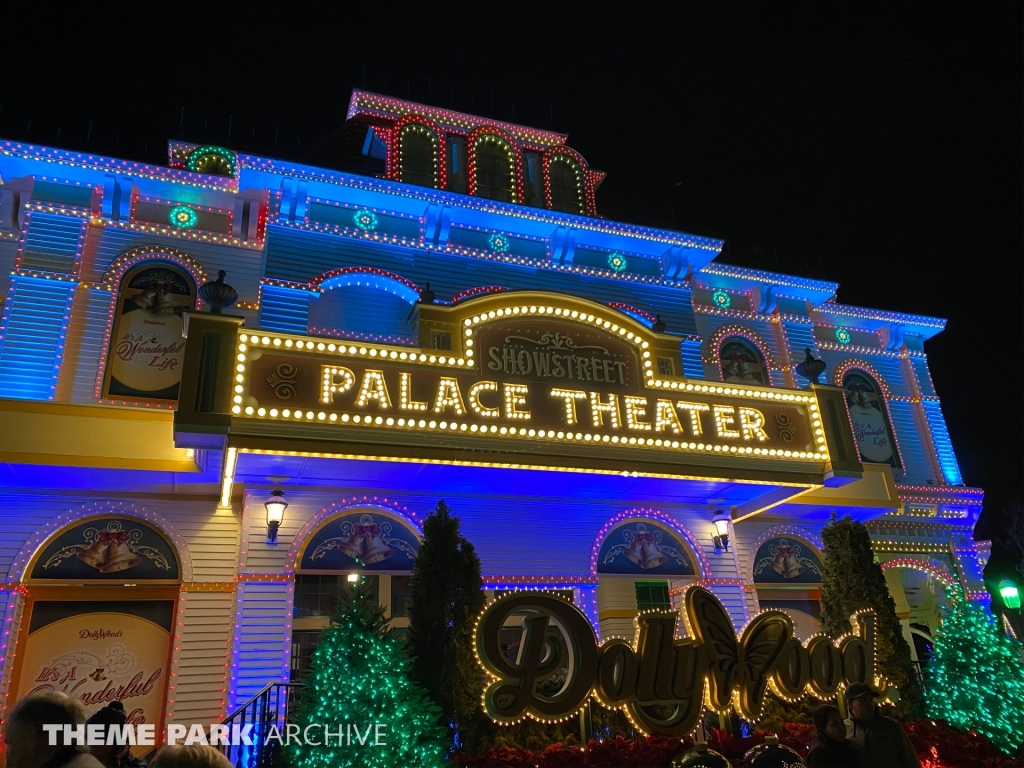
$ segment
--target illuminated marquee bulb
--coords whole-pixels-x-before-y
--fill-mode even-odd
[[[518,406],[526,405],[526,400],[525,395],[528,394],[528,386],[524,385],[509,384],[505,384],[503,390],[504,394],[505,412],[506,418],[521,419],[531,419],[531,411],[520,410]]]
[[[642,421],[641,417],[646,416],[647,397],[631,396],[628,395],[623,397],[624,405],[625,417],[627,428],[634,430],[650,430],[651,426],[650,422]]]
[[[401,410],[412,411],[424,411],[428,408],[426,402],[412,400],[412,387],[411,374],[406,372],[399,373],[400,383],[400,395],[399,406]]]
[[[710,406],[703,403],[695,403],[683,401],[677,401],[676,407],[689,413],[691,428],[694,436],[699,436],[703,435],[701,422],[699,416],[699,411],[710,411]]]
[[[343,393],[351,388],[354,383],[354,376],[351,370],[344,367],[322,366],[323,378],[322,397],[321,399],[323,403],[328,404],[333,402],[334,395]]]
[[[586,399],[587,395],[584,391],[580,391],[554,388],[549,394],[553,397],[564,399],[567,426],[578,424],[575,400]]]
[[[355,405],[364,408],[369,400],[376,400],[382,410],[387,410],[392,406],[384,378],[383,371],[371,369],[367,369],[364,373],[362,381]]]
[[[496,392],[498,388],[496,382],[492,381],[483,381],[475,384],[471,387],[468,393],[468,399],[470,407],[476,414],[486,418],[497,418],[500,414],[500,409],[497,407],[492,408],[485,405],[479,400],[483,392]]]
[[[620,424],[617,394],[609,394],[607,402],[602,402],[600,393],[591,391],[590,394],[591,408],[593,421],[595,427],[600,427],[604,425],[604,415],[608,413],[609,419],[609,426],[612,428],[618,428]]]
[[[739,416],[741,433],[744,440],[750,440],[755,438],[762,443],[767,440],[768,436],[763,428],[765,421],[763,414],[758,410],[751,408],[741,407],[738,412]]]
[[[465,415],[465,407],[459,386],[457,380],[451,377],[441,377],[433,409],[435,413],[443,413],[446,408],[450,407],[454,408],[457,415]]]
[[[659,432],[663,431],[667,428],[671,429],[673,434],[680,434],[683,430],[672,402],[666,399],[658,399],[656,404],[654,425],[655,431]]]
[[[739,431],[729,428],[735,425],[735,409],[733,406],[715,405],[713,409],[717,435],[723,438],[736,438],[740,437]]]

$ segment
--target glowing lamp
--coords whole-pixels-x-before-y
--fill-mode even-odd
[[[351,573],[347,575],[347,579],[348,583],[355,583],[359,581],[359,575],[356,573]]]
[[[722,510],[718,510],[712,520],[714,530],[713,541],[717,550],[721,550],[728,551],[729,527],[731,516]]]
[[[276,543],[278,529],[283,519],[284,513],[288,505],[282,490],[273,490],[269,499],[264,504],[267,511],[267,543]]]
[[[999,586],[999,592],[1005,607],[1012,609],[1019,609],[1021,605],[1019,591],[1016,585],[1011,580],[1002,580]]]

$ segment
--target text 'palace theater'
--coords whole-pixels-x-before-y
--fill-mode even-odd
[[[166,168],[0,140],[0,272],[5,300],[0,331],[0,535],[1,699],[7,705],[37,689],[68,690],[95,711],[117,691],[134,723],[215,723],[270,683],[299,679],[349,575],[367,577],[399,631],[408,625],[405,598],[425,516],[443,498],[480,556],[486,590],[547,589],[572,597],[602,637],[631,635],[637,609],[677,605],[685,585],[702,584],[718,597],[738,629],[765,607],[785,610],[803,639],[817,632],[822,561],[820,530],[834,513],[866,522],[913,653],[928,647],[945,586],[958,579],[972,599],[986,599],[980,569],[987,552],[971,536],[983,493],[963,485],[926,359],[925,343],[945,326],[941,319],[843,305],[834,283],[718,264],[719,240],[603,220],[594,193],[603,178],[558,134],[355,91],[343,134],[352,154],[343,170],[324,169],[172,140]]]

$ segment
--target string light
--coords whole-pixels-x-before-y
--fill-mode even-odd
[[[238,170],[238,159],[235,153],[225,148],[213,145],[204,145],[196,148],[189,153],[186,166],[189,170],[197,173],[220,176],[236,177]]]
[[[959,730],[981,732],[1006,753],[1012,755],[1024,740],[1024,671],[1019,662],[1020,643],[1002,632],[988,609],[965,597],[961,588],[954,582],[945,591],[952,604],[934,635],[935,640],[929,665],[929,684],[925,689],[928,716],[945,721]]]
[[[355,226],[364,231],[372,231],[377,229],[379,223],[376,214],[367,209],[361,209],[354,212],[353,219]]]
[[[835,328],[835,337],[838,342],[843,345],[848,345],[851,341],[851,334],[846,328]]]
[[[719,288],[712,293],[712,300],[715,306],[721,309],[728,309],[732,303],[732,299],[730,295]]]
[[[622,272],[628,268],[628,262],[625,256],[617,252],[611,252],[607,258],[607,265],[615,272]]]
[[[493,251],[497,253],[506,253],[509,249],[510,243],[507,237],[500,233],[493,233],[488,238],[488,247]]]
[[[172,226],[182,229],[190,229],[196,226],[198,222],[198,217],[195,211],[187,205],[177,205],[171,209],[168,215],[168,219]]]

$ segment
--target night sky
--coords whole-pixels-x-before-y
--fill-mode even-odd
[[[94,8],[21,3],[19,11],[5,8],[4,75],[0,80],[0,137],[165,164],[167,138],[207,141],[265,155],[312,162],[328,153],[354,86],[569,134],[569,143],[608,176],[598,193],[599,211],[608,218],[724,238],[723,262],[837,281],[843,303],[949,318],[948,327],[925,347],[966,483],[988,492],[979,537],[1022,492],[1022,206],[1022,12],[1020,3],[750,3],[688,2],[659,17],[632,5],[580,4],[571,10],[545,6],[421,3],[412,10],[388,3],[339,3],[313,13],[292,2],[265,16],[259,4],[235,4],[225,14],[173,4],[142,18],[138,4],[101,13]]]

